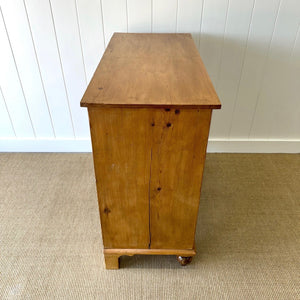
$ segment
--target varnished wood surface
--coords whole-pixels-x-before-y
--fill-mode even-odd
[[[118,255],[120,256],[125,255],[129,256],[136,255],[179,255],[188,257],[189,256],[193,256],[197,255],[195,249],[104,249],[104,254],[111,255]]]
[[[152,116],[147,110],[143,109],[138,110],[134,109],[108,108],[89,108],[89,114],[95,171],[102,230],[103,242],[105,248],[148,248],[150,240],[149,235],[149,179],[151,160],[151,126]]]
[[[106,269],[114,270],[119,269],[121,256],[145,255],[177,255],[177,261],[183,266],[187,265],[192,261],[192,257],[196,255],[196,251],[193,249],[189,250],[185,249],[104,249],[104,257]]]
[[[94,161],[103,239],[105,248],[193,249],[202,177],[211,113],[211,109],[177,109],[167,108],[163,109],[131,108],[97,108],[89,107],[89,113]]]
[[[113,255],[108,254],[104,254],[104,257],[106,269],[114,270],[119,269],[119,262],[120,256],[118,255],[113,254]]]
[[[172,109],[170,110],[156,110],[155,121],[155,127],[153,127],[152,159],[151,168],[150,193],[150,228],[151,248],[182,249],[192,249],[194,246],[194,239],[198,210],[203,170],[211,116],[211,110],[207,109]]]
[[[178,109],[174,110],[163,110],[157,111],[154,130],[153,131],[153,139],[150,188],[150,228],[151,248],[173,248],[192,249],[194,246],[194,239],[200,196],[201,185],[211,114],[211,110],[207,109]]]
[[[115,33],[110,42],[81,101],[81,106],[118,106],[147,107],[174,106],[201,108],[220,108],[221,104],[190,34],[149,34]]]
[[[88,106],[100,216],[101,220],[105,259],[107,268],[115,269],[119,267],[118,256],[140,254],[162,254],[189,257],[195,255],[194,240],[199,203],[201,186],[212,108],[220,108],[220,103],[190,34],[114,34],[81,102],[81,106]]]

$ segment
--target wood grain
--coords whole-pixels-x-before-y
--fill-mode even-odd
[[[151,115],[144,109],[98,108],[89,108],[89,114],[95,171],[96,177],[99,206],[101,220],[103,240],[105,248],[149,248],[149,179],[151,159]]]
[[[201,183],[211,114],[211,109],[178,109],[98,108],[90,107],[89,112],[95,169],[102,229],[105,248],[140,248],[163,249],[194,249],[194,238],[200,194]]]
[[[128,256],[139,255],[174,255],[189,256],[193,256],[197,255],[195,249],[104,249],[104,255],[113,255],[120,256],[124,255]]]
[[[192,249],[194,246],[194,239],[198,210],[202,177],[209,129],[211,116],[211,110],[207,109],[197,110],[193,109],[157,110],[154,129],[152,154],[150,194],[150,226],[151,248],[180,249]]]
[[[211,118],[212,108],[219,108],[220,104],[190,34],[115,34],[112,39],[92,79],[80,104],[88,107],[97,189],[105,258],[107,268],[115,269],[119,267],[118,257],[122,255],[147,254],[172,254],[182,258],[181,263],[186,264],[195,253],[194,240],[200,197],[201,185],[209,131]]]
[[[104,254],[105,263],[106,269],[113,269],[111,270],[119,269],[119,255],[111,254],[113,255],[109,254]]]
[[[220,108],[221,105],[198,52],[190,34],[137,34],[115,33],[110,42],[81,101],[81,106],[137,106],[149,107],[158,106],[180,106],[202,108]]]
[[[120,261],[120,256],[147,255],[176,255],[178,260],[182,266],[186,265],[188,263],[192,260],[192,257],[196,255],[195,249],[140,249],[104,249],[104,256],[106,269],[113,269],[111,270],[119,269]]]

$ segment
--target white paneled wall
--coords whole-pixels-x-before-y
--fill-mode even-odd
[[[214,112],[211,126],[209,151],[240,152],[300,152],[300,0],[93,0],[0,0],[1,9],[0,24],[0,151],[91,151],[88,121],[86,109],[79,107],[80,99],[113,33],[120,32],[191,32],[222,102],[222,109]]]

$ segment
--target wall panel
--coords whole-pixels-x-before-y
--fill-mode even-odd
[[[230,138],[240,138],[249,136],[256,108],[257,100],[260,95],[260,92],[266,68],[266,63],[269,52],[273,34],[281,3],[281,0],[276,0],[272,1],[266,0],[260,0],[255,3],[246,52],[243,65],[237,97],[235,100],[235,106],[231,120],[232,124],[230,134]]]
[[[203,0],[178,0],[177,25],[176,31],[179,32],[184,32],[191,33],[195,42],[197,46],[199,45],[200,33],[200,29],[202,17]]]
[[[58,0],[51,0],[51,12],[53,16],[53,20],[57,39],[59,52],[60,54],[67,92],[69,97],[70,107],[71,112],[74,125],[75,137],[84,137],[89,136],[89,129],[87,112],[79,107],[79,102],[87,86],[87,76],[84,62],[81,37],[80,35],[77,16],[76,4],[74,0],[66,0],[62,1]]]
[[[219,96],[222,100],[222,110],[215,111],[213,115],[211,131],[211,137],[228,137],[231,126],[231,119],[239,87],[240,79],[241,74],[246,51],[248,44],[249,33],[253,16],[255,1],[253,0],[245,2],[238,0],[230,0],[226,18],[226,22],[222,39],[221,54],[219,58],[218,67],[216,73],[216,82],[215,86]]]
[[[284,123],[296,122],[291,117],[290,113],[293,109],[291,98],[287,99],[285,92],[285,86],[290,85],[287,81],[290,70],[289,65],[298,31],[300,21],[299,17],[300,13],[300,2],[296,0],[282,0],[282,4],[279,10],[270,47],[261,89],[257,101],[257,105],[250,134],[251,138],[268,138],[272,137],[277,138],[284,138],[287,134]]]
[[[102,11],[101,4],[99,0],[91,0],[87,1],[83,0],[76,0],[77,12],[79,24],[79,30],[81,39],[83,55],[87,78],[88,82],[90,80],[104,52],[105,48],[104,35],[104,31],[102,19]]]
[[[300,83],[300,23],[299,25],[297,36],[291,54],[289,62],[288,70],[288,74],[286,78],[284,89],[285,93],[284,98],[288,102],[283,111],[283,117],[281,116],[282,120],[278,122],[285,125],[281,127],[284,131],[284,136],[287,136],[293,139],[299,139],[300,133],[300,87],[299,89]],[[270,136],[272,137],[276,130],[273,126]]]
[[[152,0],[152,26],[153,32],[160,32],[158,33],[168,32],[172,33],[176,32],[177,26],[177,22],[178,4],[177,0],[167,0],[163,1],[159,0]]]
[[[11,0],[9,1],[3,1],[2,8],[3,15],[10,41],[19,76],[22,83],[23,91],[25,95],[33,126],[37,137],[54,137],[54,131],[49,109],[47,97],[46,97],[38,63],[32,38],[23,1],[21,0]]]
[[[116,32],[127,32],[128,30],[127,7],[127,0],[101,0],[102,6],[103,20],[104,24],[105,38],[106,44],[108,44],[113,33]]]
[[[128,32],[151,32],[152,28],[152,0],[127,0],[128,20]]]
[[[30,138],[35,138],[35,133],[33,129],[32,124],[27,106],[27,103],[24,94],[23,89],[15,62],[10,43],[7,33],[1,9],[0,28],[0,43],[1,47],[0,64],[0,84],[2,92],[3,98],[5,99],[8,112],[10,114],[17,137]],[[4,109],[4,106],[1,107]]]
[[[221,58],[222,54],[222,50],[224,41],[224,36],[227,20],[228,11],[229,7],[229,0],[207,0],[203,2],[202,22],[200,36],[200,54],[205,64],[209,74],[212,78],[214,83],[217,77]]]
[[[0,141],[0,148],[9,151],[10,142],[12,151],[30,151],[30,141],[32,141],[32,149],[44,151],[47,144],[53,150],[57,142],[57,149],[61,151],[64,145],[82,150],[85,146],[90,150],[87,111],[79,106],[79,102],[94,71],[111,37],[114,32],[187,32],[191,33],[222,102],[222,110],[213,113],[210,137],[211,149],[219,152],[233,150],[254,152],[256,145],[259,152],[268,151],[274,147],[287,151],[296,152],[300,139],[300,94],[300,1],[293,0],[136,0],[0,0],[1,11],[0,20],[0,41],[1,45],[0,60]]]
[[[9,138],[14,137],[16,136],[7,108],[4,97],[3,96],[2,90],[0,88],[0,136],[3,138]]]
[[[50,6],[48,0],[26,0],[25,5],[31,29],[33,39],[35,46],[38,61],[50,111],[54,128],[55,136],[59,138],[70,137],[74,137],[73,123],[69,106],[69,98],[65,86],[65,82],[56,39],[54,27],[52,19]]]

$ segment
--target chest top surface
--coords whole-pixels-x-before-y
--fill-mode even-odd
[[[190,34],[161,34],[115,33],[111,39],[101,60],[89,84],[81,101],[81,106],[109,106],[124,107],[128,106],[135,107],[154,107],[177,106],[191,108],[220,108],[221,104]]]

